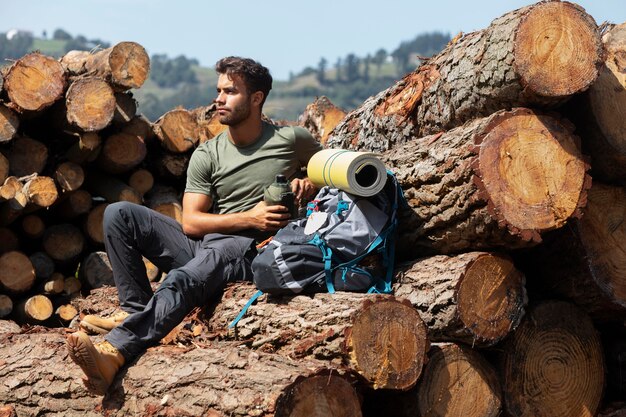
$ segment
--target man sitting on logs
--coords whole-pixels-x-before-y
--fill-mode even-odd
[[[171,218],[140,205],[124,202],[109,204],[104,215],[105,248],[111,263],[122,312],[106,319],[92,315],[83,317],[81,328],[87,332],[108,333],[102,343],[93,344],[85,332],[79,331],[68,336],[67,344],[72,360],[80,366],[87,377],[84,384],[93,392],[103,396],[121,367],[167,335],[193,308],[204,305],[231,280],[251,280],[250,264],[256,253],[256,243],[287,224],[290,215],[283,205],[267,205],[262,201],[264,188],[271,184],[278,173],[289,178],[297,200],[314,196],[315,187],[301,172],[312,155],[322,147],[305,129],[297,127],[278,127],[262,121],[262,107],[271,88],[272,78],[267,68],[250,59],[228,56],[216,63],[218,75],[216,104],[220,123],[228,126],[227,130],[199,146],[191,156],[183,202],[183,226]],[[147,277],[142,254],[161,269],[170,272],[154,293]]]

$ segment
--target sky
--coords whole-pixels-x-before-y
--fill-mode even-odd
[[[276,80],[287,80],[290,72],[297,73],[307,66],[315,67],[323,56],[331,65],[352,52],[361,58],[382,48],[391,53],[402,41],[407,41],[424,32],[439,31],[453,36],[462,31],[466,33],[486,28],[492,20],[510,11],[535,2],[520,0],[311,0],[306,2],[295,0],[235,0],[218,2],[213,0],[18,0],[0,0],[0,32],[16,29],[31,30],[35,36],[41,36],[44,30],[51,36],[55,29],[62,28],[73,36],[82,35],[89,39],[97,38],[112,44],[123,41],[134,41],[144,46],[149,54],[167,54],[171,59],[181,54],[196,59],[204,66],[212,67],[219,58],[230,55],[251,57],[269,68]],[[626,0],[579,0],[579,4],[600,24],[605,21],[620,23],[626,22]]]

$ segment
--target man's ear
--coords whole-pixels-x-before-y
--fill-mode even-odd
[[[264,97],[264,93],[261,91],[257,91],[253,93],[251,97],[252,101],[253,104],[256,105],[260,106],[262,102]]]

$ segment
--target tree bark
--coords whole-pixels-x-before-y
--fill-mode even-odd
[[[70,86],[66,94],[66,117],[68,122],[74,126],[78,127],[82,132],[93,132],[101,130],[108,126],[113,119],[114,113],[116,109],[116,99],[113,90],[109,84],[101,78],[97,77],[77,78]]]
[[[494,368],[477,352],[466,346],[455,344],[443,344],[433,347],[429,353],[429,360],[420,383],[417,398],[421,417],[454,416],[477,417],[496,417],[500,415],[502,404],[502,394],[499,377]]]
[[[612,27],[604,34],[603,39],[605,51],[605,58],[598,79],[591,86],[588,92],[581,96],[572,107],[573,111],[572,119],[577,125],[591,158],[594,177],[610,183],[614,182],[626,185],[626,120],[622,117],[615,116],[626,112],[626,23]]]
[[[0,104],[0,143],[5,143],[11,141],[15,136],[18,130],[20,122],[18,115],[4,104]]]
[[[595,181],[588,194],[588,201],[581,218],[574,221],[569,226],[555,232],[547,237],[544,244],[524,255],[529,261],[524,263],[528,265],[529,273],[539,291],[553,293],[566,297],[585,309],[591,316],[598,320],[607,320],[626,319],[626,285],[623,272],[626,267],[626,249],[622,244],[626,231],[626,191],[621,187],[608,186]]]
[[[451,42],[442,52],[427,61],[392,87],[365,101],[362,106],[349,114],[333,131],[326,146],[333,147],[382,151],[392,148],[394,144],[453,128],[475,118],[487,116],[499,110],[515,107],[555,107],[572,95],[587,89],[596,78],[602,55],[602,44],[596,22],[579,6],[566,2],[541,2],[508,13],[493,21],[487,29],[471,33]]]
[[[563,226],[570,218],[579,216],[591,181],[586,172],[588,167],[579,150],[579,139],[573,135],[571,126],[555,118],[527,109],[516,108],[511,111],[500,111],[487,118],[479,119],[445,133],[413,140],[383,154],[382,159],[388,168],[394,171],[411,209],[400,212],[399,243],[399,255],[407,260],[433,253],[453,253],[462,251],[501,248],[509,249],[532,246],[541,241],[541,234]]]
[[[135,362],[123,369],[104,398],[91,396],[78,381],[83,372],[70,361],[65,346],[65,339],[60,331],[49,330],[24,334],[0,334],[0,363],[6,364],[0,368],[0,397],[14,406],[18,415],[53,414],[60,416],[100,416],[103,412],[112,417],[138,414],[156,416],[216,416],[249,417],[251,412],[257,417],[361,417],[359,400],[350,375],[335,370],[317,371],[324,362],[303,360],[296,362],[281,356],[255,352],[225,344],[188,349],[166,346],[151,348]]]
[[[196,118],[199,128],[199,142],[202,143],[214,137],[228,128],[228,126],[221,124],[216,111],[217,107],[215,104],[210,104],[212,105],[197,108],[190,111]]]
[[[331,132],[346,115],[345,111],[337,107],[325,96],[321,96],[306,107],[302,115],[299,117],[298,124],[308,130],[321,144],[325,145]]]
[[[111,47],[94,53],[86,53],[82,51],[71,51],[61,58],[60,62],[72,76],[87,74],[103,78],[113,86],[118,91],[124,91],[142,86],[148,76],[150,63],[148,54],[142,46],[134,42],[121,42]]]
[[[312,296],[272,297],[251,307],[243,318],[238,322],[234,331],[228,331],[228,325],[240,313],[243,304],[257,291],[251,284],[236,284],[228,288],[219,303],[215,305],[208,323],[209,332],[219,333],[223,338],[241,340],[253,348],[286,356],[295,359],[309,358],[322,359],[334,364],[346,363],[350,368],[356,370],[374,388],[407,389],[414,385],[419,377],[428,347],[427,331],[418,313],[409,305],[393,298],[352,293],[318,294]]]
[[[416,261],[398,267],[394,279],[394,295],[408,299],[419,312],[427,326],[430,341],[461,341],[473,346],[490,346],[504,339],[508,334],[516,329],[523,316],[527,300],[524,275],[516,268],[507,256],[482,252],[471,252],[452,257],[441,255]]]
[[[529,310],[525,319],[504,348],[503,386],[506,410],[513,417],[527,416],[540,417],[591,417],[596,415],[602,396],[602,392],[605,380],[603,355],[599,336],[590,319],[582,310],[572,304],[560,301],[546,301]]]
[[[10,101],[8,106],[21,113],[28,111],[39,111],[51,105],[62,97],[66,89],[67,83],[65,71],[57,61],[50,57],[37,53],[30,53],[17,60],[8,70],[4,77],[4,88]]]

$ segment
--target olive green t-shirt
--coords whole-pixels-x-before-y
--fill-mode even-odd
[[[264,122],[260,138],[252,144],[244,147],[238,147],[231,142],[226,131],[199,146],[192,155],[187,172],[186,193],[199,193],[211,196],[213,200],[213,212],[222,214],[246,211],[255,206],[263,197],[263,190],[274,181],[277,174],[284,174],[289,180],[303,177],[301,168],[306,166],[311,156],[323,148],[306,129],[291,126],[279,127]]]

